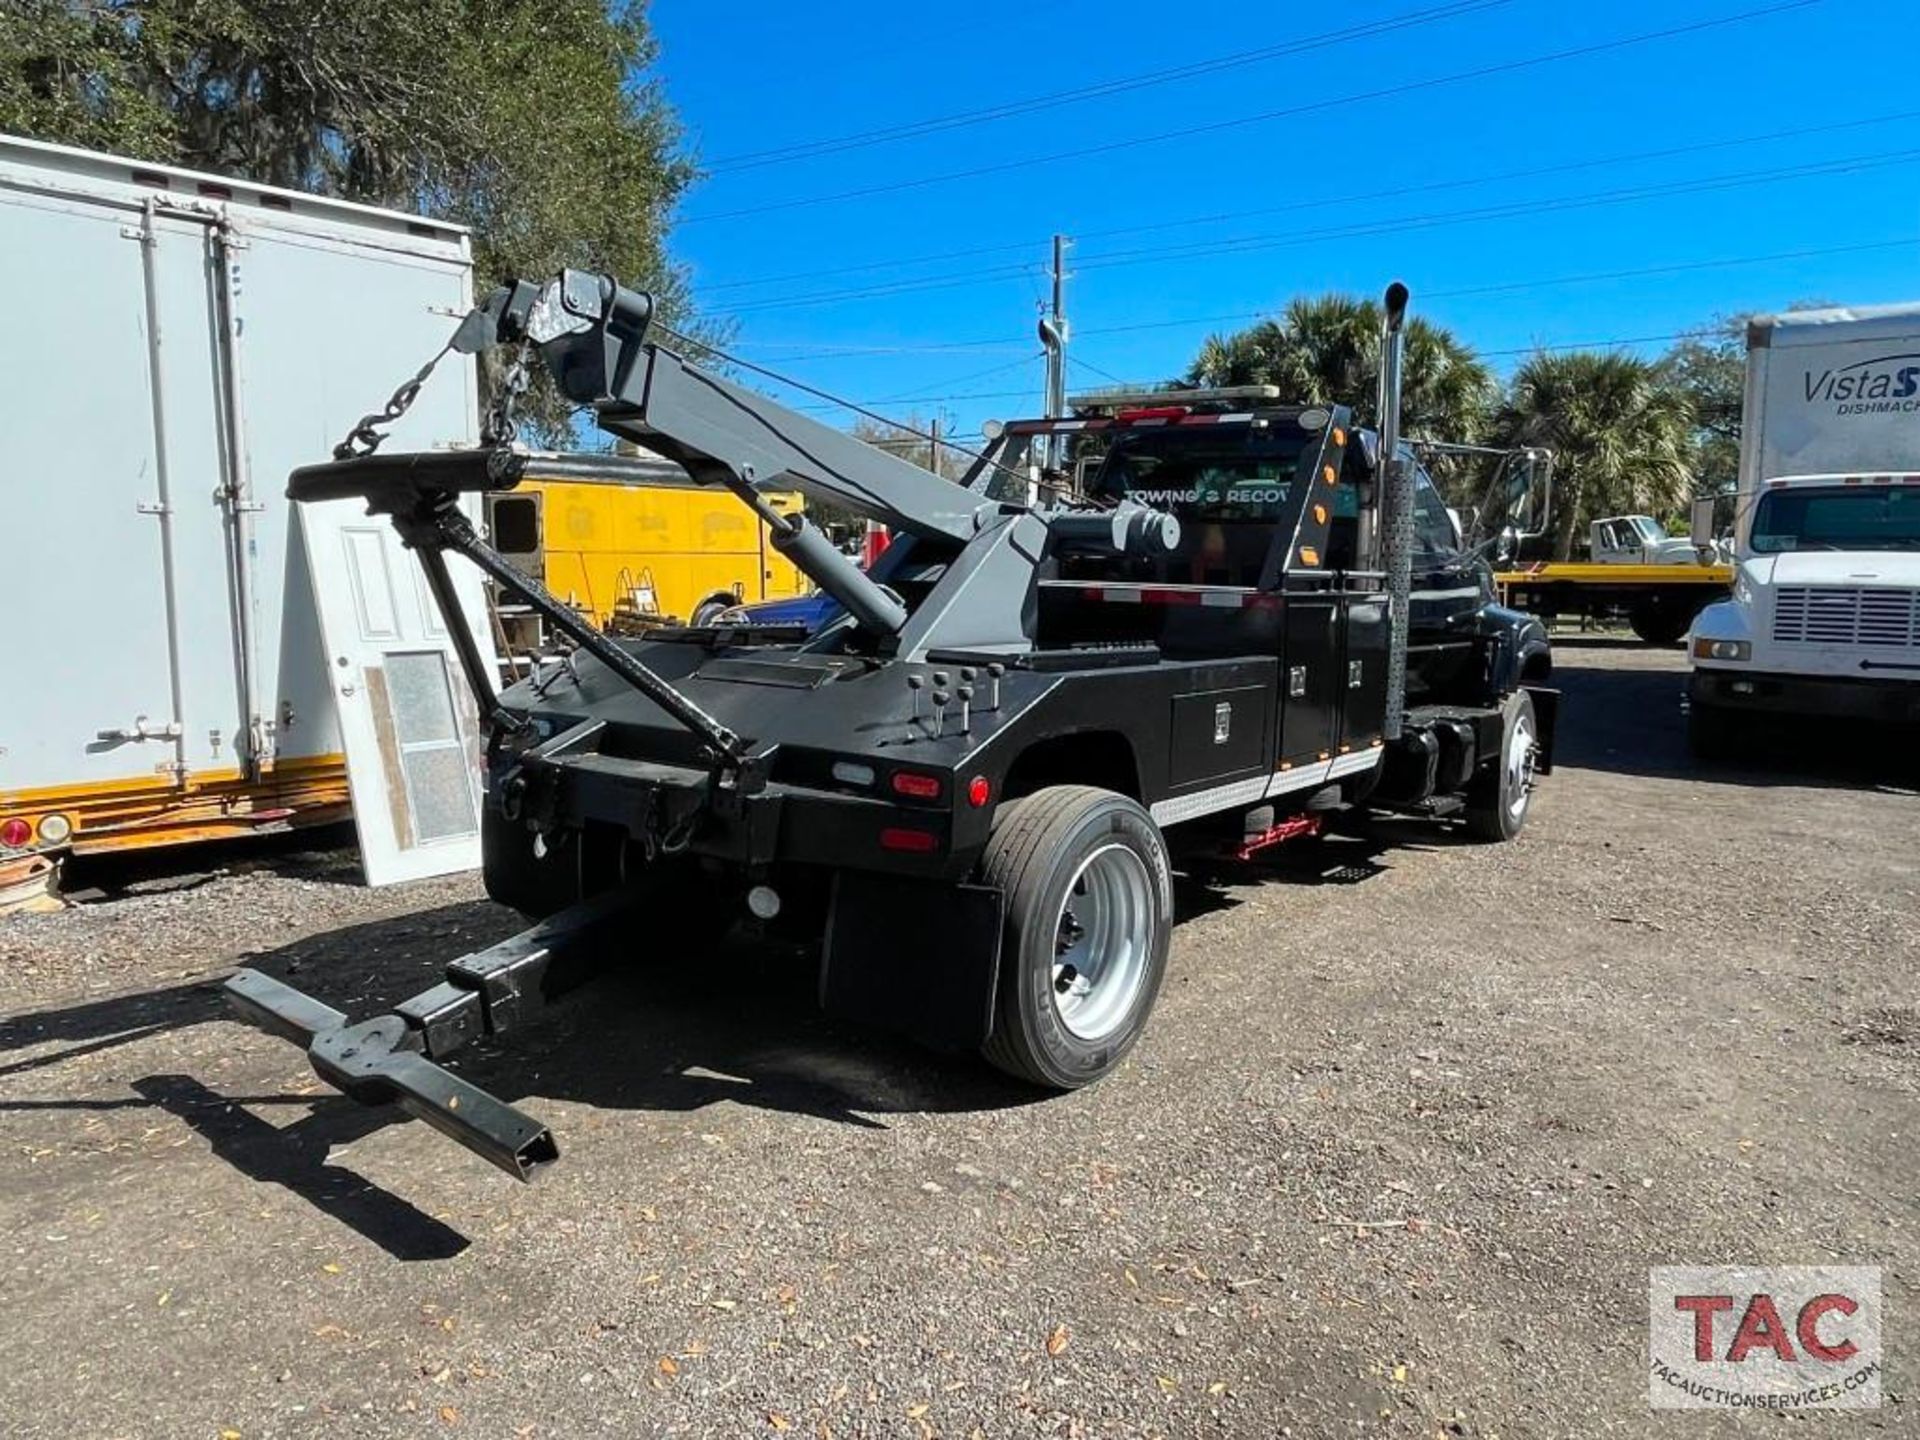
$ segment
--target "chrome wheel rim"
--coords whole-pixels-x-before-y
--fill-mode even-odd
[[[1529,805],[1537,756],[1537,749],[1531,717],[1523,715],[1516,720],[1509,734],[1503,761],[1506,773],[1508,814],[1515,822],[1523,817]]]
[[[1116,1033],[1130,1016],[1148,974],[1154,910],[1152,880],[1144,860],[1128,846],[1111,842],[1085,857],[1068,886],[1057,917],[1051,982],[1054,1008],[1063,1028],[1082,1041],[1099,1041]]]

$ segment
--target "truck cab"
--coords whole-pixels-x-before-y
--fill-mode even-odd
[[[1283,404],[1277,386],[1247,386],[1171,392],[1095,391],[1069,400],[1070,418],[1014,421],[1000,427],[992,457],[1003,472],[1033,466],[1048,437],[1065,436],[1072,441],[1071,492],[1092,504],[1138,503],[1165,510],[1179,521],[1180,543],[1166,556],[1125,562],[1116,576],[1112,561],[1068,561],[1056,578],[1069,582],[1119,578],[1182,586],[1257,587],[1271,545],[1273,525],[1320,417],[1314,407]],[[1488,638],[1498,635],[1502,669],[1493,684],[1543,683],[1551,672],[1551,648],[1541,621],[1497,603],[1491,570],[1479,548],[1469,544],[1416,447],[1402,441],[1395,451],[1412,476],[1408,696],[1419,702],[1465,698],[1487,682],[1476,672]],[[1334,574],[1355,571],[1370,541],[1362,526],[1381,467],[1379,433],[1357,426],[1332,494],[1324,567]],[[1511,471],[1522,493],[1500,497],[1500,513],[1524,519],[1523,511],[1546,508],[1545,472]]]
[[[1748,327],[1734,542],[1736,565],[1731,598],[1700,612],[1688,641],[1692,667],[1686,699],[1693,750],[1705,759],[1727,750],[1743,718],[1758,712],[1808,719],[1847,718],[1909,724],[1920,718],[1920,471],[1920,304],[1828,308],[1754,318]],[[1702,498],[1692,509],[1693,539],[1704,544],[1717,532],[1714,499]]]
[[[1715,553],[1711,545],[1703,551],[1690,538],[1670,536],[1653,516],[1638,514],[1611,517],[1594,521],[1590,530],[1590,557],[1594,563],[1624,565],[1658,565],[1691,564]]]
[[[1807,718],[1828,717],[1911,723],[1920,717],[1920,474],[1790,476],[1766,481],[1740,521],[1733,595],[1699,614],[1690,639],[1689,734],[1694,751],[1707,759],[1725,750],[1742,715],[1757,712]],[[1712,523],[1704,512],[1695,523]]]

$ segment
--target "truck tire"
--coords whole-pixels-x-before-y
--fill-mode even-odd
[[[993,1032],[981,1051],[991,1064],[1014,1077],[1057,1090],[1079,1089],[1113,1070],[1143,1029],[1162,982],[1171,938],[1172,886],[1167,851],[1157,825],[1140,805],[1119,793],[1083,786],[1050,787],[1000,807],[980,865],[980,877],[1005,895],[1005,918]]]
[[[1628,614],[1629,625],[1636,637],[1648,645],[1663,648],[1678,644],[1687,634],[1699,607],[1690,600],[1654,593],[1635,600]]]
[[[1533,703],[1526,691],[1516,691],[1503,701],[1501,751],[1493,764],[1480,770],[1469,784],[1465,816],[1468,833],[1476,840],[1488,843],[1508,842],[1520,835],[1530,811],[1534,767],[1539,731]]]
[[[693,610],[688,624],[695,628],[703,628],[714,624],[722,613],[740,603],[736,598],[730,595],[723,596],[710,596],[698,603]]]

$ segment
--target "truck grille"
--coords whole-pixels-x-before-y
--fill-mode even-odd
[[[1776,596],[1772,637],[1775,642],[1908,649],[1920,647],[1920,592],[1912,590],[1817,586],[1781,587]]]

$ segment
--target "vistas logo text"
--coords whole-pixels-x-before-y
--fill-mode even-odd
[[[1920,354],[1899,354],[1875,358],[1817,372],[1810,370],[1804,373],[1805,400],[1809,403],[1833,404],[1840,415],[1920,410]]]

